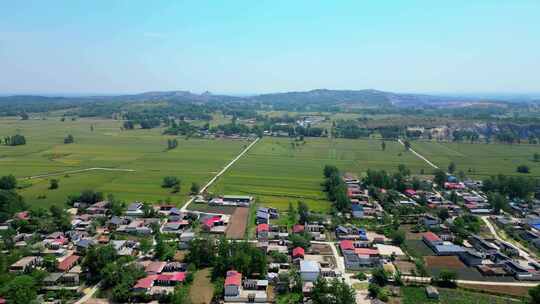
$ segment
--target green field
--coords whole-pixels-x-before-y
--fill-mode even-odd
[[[384,169],[390,171],[396,170],[399,164],[406,164],[417,175],[421,169],[431,172],[427,164],[409,152],[405,152],[403,146],[396,142],[387,142],[386,150],[381,152],[381,143],[377,140],[358,140],[315,138],[307,138],[305,143],[293,148],[289,138],[265,138],[249,151],[247,155],[236,163],[218,182],[211,190],[216,193],[237,194],[248,194],[256,196],[262,206],[272,206],[285,210],[290,202],[302,200],[310,204],[313,210],[324,211],[329,210],[329,204],[326,200],[320,185],[323,180],[322,171],[324,165],[329,164],[337,165],[343,172],[349,172],[360,174],[368,169]]]
[[[414,287],[402,287],[402,304],[438,303],[445,304],[466,304],[473,303],[477,304],[518,303],[523,303],[522,301],[512,298],[508,298],[473,292],[457,289],[438,288],[440,295],[439,300],[428,299],[424,287]]]
[[[21,184],[31,185],[19,191],[32,206],[48,206],[52,204],[63,204],[67,196],[85,189],[91,189],[113,194],[126,201],[138,200],[151,202],[170,198],[172,202],[179,203],[184,201],[192,181],[203,184],[240,152],[247,142],[243,141],[194,139],[185,140],[180,138],[178,149],[166,151],[166,142],[169,137],[161,135],[162,129],[121,131],[121,122],[112,120],[83,120],[61,122],[56,119],[22,121],[14,119],[0,119],[0,136],[12,135],[17,133],[26,136],[27,145],[13,147],[0,145],[0,175],[13,174],[19,178]],[[163,177],[169,175],[176,176],[182,180],[181,194],[173,194],[160,186]],[[60,172],[89,168],[93,167],[117,168],[135,170],[131,172],[109,171],[90,171],[66,175]],[[50,178],[60,179],[60,188],[56,190],[48,190]],[[26,179],[26,177],[56,172],[61,174],[44,178]],[[72,134],[75,139],[75,144],[63,144],[63,138],[68,134]],[[37,199],[41,195],[46,195],[45,199]],[[90,130],[90,125],[94,125],[94,132]]]
[[[445,170],[452,161],[457,165],[457,171],[462,170],[468,175],[480,177],[484,177],[501,173],[507,175],[519,175],[536,177],[540,177],[540,162],[533,162],[533,155],[540,152],[540,146],[536,145],[520,144],[480,144],[458,143],[444,143],[416,141],[412,143],[412,148],[438,166]],[[532,171],[528,174],[521,174],[516,172],[516,167],[523,164],[528,165]],[[468,172],[470,168],[473,172]]]

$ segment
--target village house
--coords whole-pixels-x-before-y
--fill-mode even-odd
[[[341,240],[340,243],[340,248],[344,258],[345,268],[352,270],[358,270],[362,268],[369,267],[374,267],[380,265],[381,261],[381,256],[378,248],[359,247],[355,246],[355,243],[349,240]]]
[[[125,212],[126,216],[135,217],[139,217],[143,215],[144,214],[143,209],[143,204],[140,202],[135,202],[130,204],[129,204],[127,208],[127,211]]]
[[[29,272],[41,264],[42,260],[42,258],[37,256],[28,256],[22,258],[10,266],[9,269],[10,272],[22,272],[26,273]]]
[[[253,202],[253,197],[251,196],[233,195],[225,195],[223,196],[214,198],[208,203],[211,205],[231,206],[244,207],[249,207],[252,202]]]
[[[61,272],[67,272],[75,266],[78,262],[80,258],[78,255],[70,255],[59,261],[59,262],[57,266],[57,270]]]
[[[317,262],[311,261],[302,260],[301,262],[300,260],[300,273],[301,277],[304,282],[315,282],[319,276],[320,274],[320,266]]]

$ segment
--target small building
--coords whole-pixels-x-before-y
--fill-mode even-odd
[[[465,250],[465,251],[459,254],[459,257],[462,262],[468,266],[472,267],[482,265],[484,258],[483,254],[477,251],[473,250]]]
[[[259,224],[269,224],[270,220],[270,214],[266,212],[259,210],[256,213],[256,223]]]
[[[37,256],[28,256],[22,258],[10,266],[9,269],[10,272],[29,272],[37,266],[42,263],[42,258]]]
[[[269,225],[265,223],[260,223],[262,224],[258,224],[256,230],[258,239],[268,239],[270,229]]]
[[[439,293],[437,289],[435,287],[431,286],[426,286],[426,296],[431,299],[439,299]]]
[[[314,261],[310,261],[302,260],[300,263],[300,273],[301,277],[304,282],[315,282],[319,276],[320,274],[320,267],[318,263]]]
[[[128,205],[127,210],[125,213],[127,216],[136,217],[142,216],[144,213],[142,209],[143,208],[143,204],[139,202],[135,202]]]
[[[425,214],[422,220],[423,225],[426,227],[426,228],[431,229],[436,227],[440,225],[441,223],[440,219],[430,214]]]
[[[76,255],[70,255],[62,260],[62,261],[58,263],[57,268],[58,270],[62,272],[66,272],[70,270],[73,266],[75,266],[77,262],[78,262],[80,257]]]
[[[424,242],[428,246],[433,249],[435,246],[440,244],[443,242],[440,238],[439,236],[432,232],[427,232],[422,235],[422,238]]]
[[[357,204],[353,204],[352,206],[351,204],[351,208],[352,216],[355,218],[363,218],[364,216],[364,209],[362,205]]]
[[[145,268],[145,272],[150,275],[153,274],[158,274],[162,272],[164,268],[167,264],[166,262],[153,261],[149,263],[148,263]]]
[[[227,301],[227,298],[230,297],[234,298],[235,297],[239,297],[242,278],[242,274],[234,270],[231,270],[227,272],[225,281],[224,285],[224,289],[225,301]]]
[[[305,252],[304,248],[301,247],[297,247],[293,249],[292,254],[293,259],[299,259],[297,258],[303,259],[305,254]]]

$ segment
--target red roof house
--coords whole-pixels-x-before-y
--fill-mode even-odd
[[[186,277],[186,273],[184,272],[176,272],[172,273],[164,274],[157,275],[156,279],[155,280],[159,282],[161,284],[165,284],[167,285],[179,283],[184,281]]]
[[[431,243],[432,242],[437,242],[441,241],[440,237],[434,233],[432,232],[427,232],[423,234],[423,240]]]
[[[221,216],[214,216],[212,217],[207,219],[203,221],[203,227],[209,230],[209,229],[213,228],[216,223],[221,221]]]
[[[349,240],[343,240],[341,241],[340,242],[340,247],[342,251],[349,250],[353,250],[355,249],[353,241]]]
[[[28,220],[30,217],[29,211],[21,211],[23,212],[19,212],[15,214],[15,217],[20,220]]]
[[[155,279],[159,276],[157,275],[149,275],[149,276],[139,279],[133,288],[135,289],[142,290],[147,290],[151,288],[154,284]]]
[[[374,248],[356,248],[355,250],[354,248],[355,254],[366,256],[375,256],[379,255],[379,253],[378,249]]]
[[[257,233],[266,232],[270,231],[269,230],[269,225],[264,223],[262,224],[257,225]]]
[[[303,258],[305,253],[305,250],[301,247],[297,247],[293,249],[292,254],[293,258]]]
[[[407,189],[403,192],[407,195],[410,196],[414,196],[416,195],[416,191],[413,189]]]
[[[304,231],[304,226],[299,224],[297,224],[293,226],[293,233],[300,233]]]
[[[226,275],[225,286],[241,286],[242,274],[234,270],[229,270]]]
[[[65,272],[69,270],[76,264],[80,257],[76,255],[70,255],[64,259],[58,264],[57,269],[61,271]]]

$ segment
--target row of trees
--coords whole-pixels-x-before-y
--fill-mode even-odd
[[[412,183],[407,180],[411,173],[409,169],[405,165],[401,164],[398,167],[398,171],[392,174],[387,173],[385,170],[376,170],[368,169],[366,173],[366,177],[364,179],[364,183],[369,186],[373,186],[378,188],[389,189],[394,189],[401,192],[410,187],[413,187]],[[415,180],[415,183],[418,188],[421,186],[419,180]]]
[[[212,274],[213,279],[223,278],[228,270],[236,270],[248,277],[258,276],[265,277],[267,270],[267,256],[261,250],[246,242],[233,242],[221,237],[217,242],[207,239],[196,239],[191,242],[189,254],[186,256],[186,260],[190,263],[194,264],[196,268],[213,267]]]
[[[4,137],[3,143],[8,146],[26,145],[26,138],[22,135],[16,134],[16,135]]]
[[[530,195],[535,189],[537,185],[537,181],[531,178],[527,178],[522,176],[507,176],[500,174],[499,175],[488,177],[490,178],[484,180],[482,190],[487,193],[492,192],[497,192],[503,195],[510,197],[510,199],[517,198],[523,199],[527,199]]]

